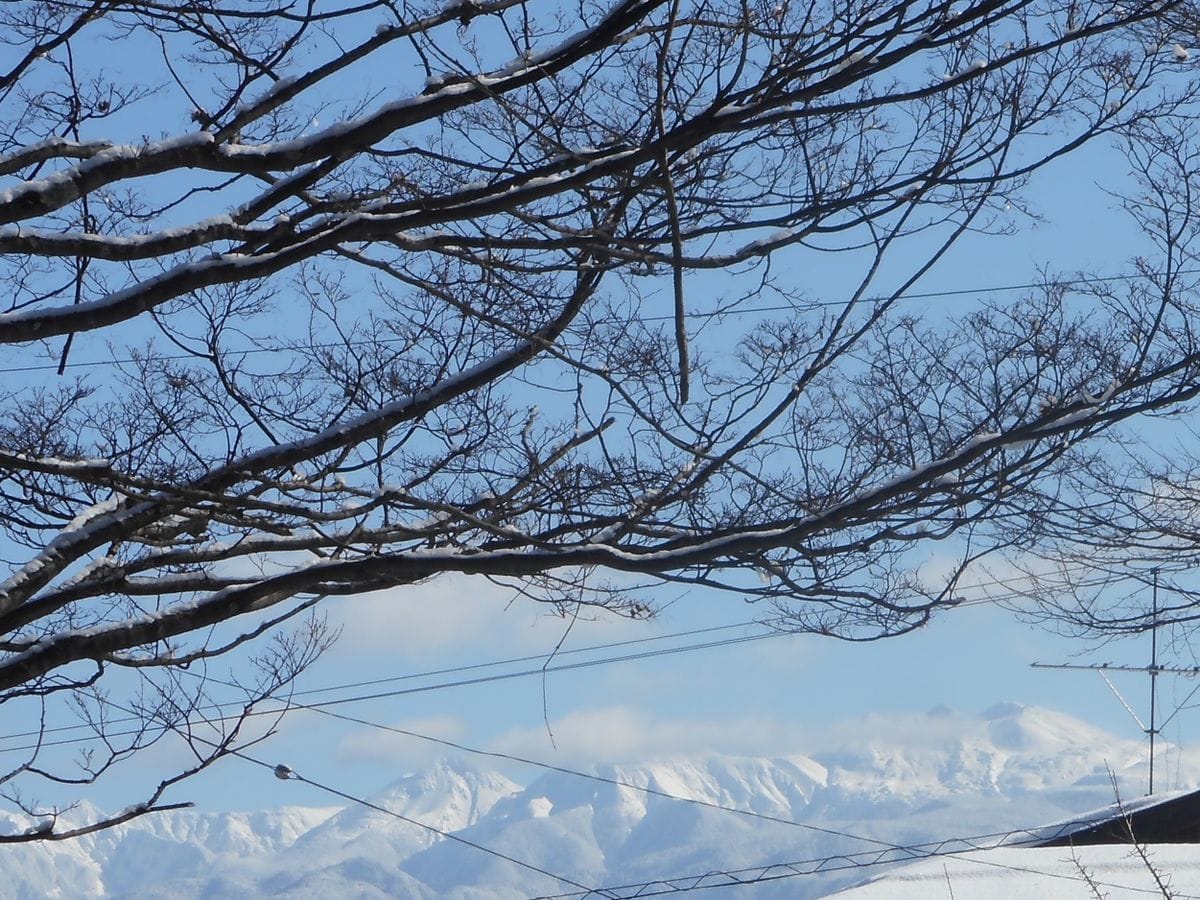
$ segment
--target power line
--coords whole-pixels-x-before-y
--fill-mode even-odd
[[[295,780],[351,802],[387,815],[430,832],[450,841],[458,843],[565,884],[578,888],[588,896],[603,897],[608,896],[603,889],[592,889],[574,880],[463,837],[409,817],[301,774],[282,764],[273,765],[237,750],[229,750],[237,757],[270,770],[281,780]]]
[[[749,635],[549,666],[544,666],[419,686],[334,699],[308,704],[308,708],[320,708],[350,703],[392,698],[431,691],[486,683],[678,654],[800,634],[792,631],[773,630]],[[290,696],[336,691],[358,686],[369,686],[426,677],[431,674],[451,673],[501,665],[514,661],[545,658],[539,655],[510,660],[441,669],[430,673],[410,674],[313,689]],[[653,638],[636,639],[557,653],[563,655],[675,637],[761,624],[751,621],[724,626],[717,626]],[[100,736],[91,735],[81,738],[47,741],[15,747],[0,748],[0,753],[12,752],[98,740]],[[12,734],[0,739],[5,740],[92,728],[87,723]],[[959,602],[954,608],[972,607],[1024,597],[1020,592],[1006,595],[992,595]],[[216,710],[245,704],[244,700],[204,705],[197,710]],[[973,583],[972,587],[1012,584],[1022,579],[1018,577]],[[142,720],[135,715],[106,721],[107,726]],[[277,715],[282,709],[253,710],[250,716]],[[112,734],[110,738],[140,733],[140,728]],[[210,719],[214,721],[232,720],[241,716],[227,716]],[[198,678],[207,678],[182,668],[182,673]],[[232,683],[209,677],[211,681],[236,686]],[[1085,584],[1100,586],[1106,582],[1102,580]]]
[[[648,659],[799,634],[791,631],[773,630],[749,635],[549,666],[544,666],[413,687],[321,701],[306,706],[312,709],[404,696],[432,691],[487,683],[624,662]],[[329,686],[296,693],[291,696],[340,690],[356,686],[368,686],[500,665],[545,657],[540,655],[436,670],[431,673],[410,674],[344,685]],[[744,622],[649,638],[637,639],[560,652],[556,655],[587,652],[593,650],[760,624],[756,622]],[[0,754],[103,740],[99,735],[91,734],[83,737],[37,742],[15,747],[0,748]],[[955,604],[956,609],[990,604],[1025,597],[1023,593],[1014,592],[969,599]],[[12,734],[0,739],[11,740],[21,737],[39,737],[45,734],[92,728],[87,723]],[[1029,575],[973,582],[971,588],[1011,584],[1028,579]],[[209,704],[197,710],[217,710],[233,706],[244,706],[245,700]],[[143,720],[136,715],[106,721],[107,726]],[[285,709],[251,710],[250,716],[277,715]],[[109,738],[140,734],[141,728],[106,734]],[[214,717],[208,721],[228,721],[240,718],[241,714],[232,716]],[[1108,581],[1102,578],[1096,581],[1085,582],[1083,586],[1102,586]],[[179,671],[197,678],[205,678],[184,668]],[[1071,569],[1081,571],[1090,568],[1082,565]],[[209,680],[236,686],[211,677]]]
[[[715,888],[752,885],[794,877],[942,857],[958,857],[969,863],[1065,880],[1087,882],[1084,876],[1042,871],[992,860],[963,857],[965,853],[1020,846],[1013,838],[1051,840],[1093,820],[1075,819],[1060,823],[1057,827],[1021,828],[964,837],[956,837],[908,845],[899,845],[868,837],[749,812],[590,775],[505,754],[491,753],[410,732],[401,732],[470,751],[534,764],[569,774],[633,788],[670,799],[685,800],[710,807],[881,845],[884,849],[838,854],[808,860],[766,864],[756,867],[714,871],[609,887],[590,888],[576,881],[455,834],[443,830],[301,774],[283,764],[274,765],[233,748],[226,752],[271,771],[277,778],[302,782],[338,797],[421,828],[439,836],[571,886],[578,891],[548,895],[535,895],[531,900],[586,900],[590,898],[621,900]],[[1092,884],[1131,892],[1162,896],[1157,890],[1090,878]],[[1172,895],[1183,900],[1196,900],[1200,898],[1176,892]],[[213,747],[215,743],[191,736]]]
[[[452,674],[545,659],[545,652],[529,655],[469,664],[352,682],[347,682],[291,692],[289,698],[427,678],[439,675]],[[628,639],[557,651],[554,656],[562,657],[627,646],[631,646],[761,625],[759,620],[747,620],[740,622],[706,627],[653,636]],[[67,725],[0,736],[0,741],[80,729],[90,727],[86,725]],[[209,676],[202,676],[188,669],[180,669],[185,674],[234,687],[239,685]],[[202,710],[221,709],[233,705],[240,705],[245,701],[229,701],[198,707]],[[127,721],[137,721],[137,716],[109,720],[108,724],[120,724]],[[444,685],[433,685],[426,689],[439,689]],[[450,682],[445,687],[458,686],[458,682]],[[793,632],[778,632],[782,635]]]
[[[1082,876],[1036,870],[1031,868],[963,855],[968,853],[989,851],[1004,847],[1007,838],[1022,834],[1033,834],[1033,829],[1016,829],[987,846],[962,846],[947,850],[943,845],[971,843],[975,838],[956,838],[877,851],[863,851],[728,870],[717,870],[594,889],[590,892],[573,892],[532,896],[527,900],[589,900],[595,898],[622,900],[721,888],[749,886],[792,878],[938,858],[953,857],[972,864],[1084,883],[1089,880]],[[1161,897],[1159,889],[1108,882],[1092,877],[1090,881],[1098,886]],[[1181,900],[1200,900],[1197,896],[1173,892],[1172,896]],[[1058,834],[1080,823],[1072,822],[1063,825]],[[892,856],[896,851],[906,855]]]
[[[386,699],[438,690],[592,667],[615,663],[647,659],[792,635],[795,632],[771,631],[751,635],[635,653],[527,669],[400,689],[320,701],[308,705],[311,709],[381,699]],[[0,748],[0,753],[12,752],[98,740],[98,735],[43,742],[16,747]],[[204,709],[218,709],[245,704],[245,700],[208,704]],[[286,707],[263,710],[251,710],[250,716],[274,715],[286,711]],[[228,721],[241,718],[241,714],[232,716],[214,717],[205,721]],[[111,720],[105,724],[119,724],[126,721],[141,721],[140,717],[133,716],[123,719]],[[86,724],[68,726],[58,726],[58,730],[82,729],[92,727]],[[108,735],[114,737],[140,733],[139,729]],[[26,732],[19,735],[11,735],[8,740],[19,736],[36,736],[41,732]]]
[[[610,887],[590,888],[570,878],[550,871],[453,833],[443,830],[301,774],[284,764],[273,765],[239,750],[226,747],[225,752],[269,770],[279,779],[299,781],[346,800],[421,828],[444,838],[577,888],[575,892],[536,896],[533,900],[558,900],[595,898],[622,900],[724,887],[746,886],[806,875],[942,857],[958,857],[969,863],[1067,880],[1085,882],[1135,893],[1161,895],[1157,890],[1038,870],[989,860],[965,857],[961,854],[1019,845],[1013,838],[1051,840],[1094,820],[1076,819],[1061,823],[1057,827],[1021,828],[964,837],[956,837],[908,845],[898,845],[876,839],[780,819],[776,821],[882,845],[884,849],[845,853],[801,861],[766,864],[762,866],[708,872]],[[219,744],[190,733],[185,739],[199,741],[215,748]],[[1200,900],[1196,896],[1176,893],[1180,900]],[[671,799],[687,799],[655,791]],[[128,708],[112,703],[116,708],[129,712]]]
[[[811,301],[801,304],[777,304],[740,307],[722,310],[686,312],[684,317],[695,320],[709,319],[775,312],[795,312],[799,308],[844,308],[849,301]],[[934,291],[903,293],[893,299],[900,301],[943,299],[984,294],[1005,293],[1046,287],[1049,282],[1042,281]],[[1050,281],[1053,285],[1067,287],[1145,280],[1148,276],[1139,272],[1103,276],[1086,276]],[[315,350],[358,347],[394,343],[404,343],[404,338],[317,343],[301,349]],[[129,357],[68,363],[68,369],[99,368],[136,363],[137,359]],[[279,353],[296,352],[298,348],[278,347],[250,347],[226,352],[240,357]],[[0,374],[17,374],[59,370],[60,363],[51,363],[0,368]],[[177,353],[154,356],[156,361],[180,361],[198,359],[204,354]],[[675,315],[645,315],[638,317],[645,322],[674,321]],[[1178,276],[1200,274],[1200,268],[1176,272]],[[599,320],[612,324],[615,319]]]
[[[632,790],[648,795],[686,803],[756,819],[864,842],[873,843],[892,849],[901,849],[899,845],[861,835],[772,815],[672,793],[660,789],[594,773],[586,772],[506,752],[485,750],[458,742],[329,710],[293,702],[295,708],[306,709],[337,719],[436,744],[467,753],[531,766],[545,770]],[[1004,832],[961,839],[975,841],[999,837],[1008,838],[1023,832]],[[1073,821],[1063,825],[1058,832],[1046,836],[1047,840],[1058,835],[1065,829],[1080,823]]]
[[[862,868],[991,849],[1012,843],[1014,836],[1050,840],[1089,820],[1074,820],[1060,824],[1055,830],[1025,828],[909,845],[899,845],[873,838],[673,794],[650,787],[583,772],[506,753],[480,750],[463,744],[336,713],[321,708],[292,703],[293,707],[310,709],[338,718],[455,748],[462,751],[517,762],[709,808],[883,846],[882,850],[866,851],[738,869],[711,871],[698,875],[687,875],[611,887],[591,888],[576,881],[384,807],[298,773],[283,764],[273,765],[232,748],[226,752],[273,771],[280,779],[300,781],[348,801],[369,808],[578,889],[574,892],[537,896],[543,900],[600,897],[617,900],[723,887],[753,885],[781,879],[854,868]],[[1047,872],[986,860],[967,858],[967,862],[1062,879],[1084,881],[1083,877]],[[1092,879],[1095,884],[1134,892],[1154,894],[1153,890]],[[190,733],[189,738],[217,747],[214,743]],[[105,701],[128,713],[129,708]],[[992,842],[986,846],[979,845],[984,840]],[[221,720],[205,720],[208,725]]]
[[[715,871],[610,887],[591,888],[575,880],[400,813],[301,774],[284,764],[274,765],[237,749],[227,748],[224,752],[271,771],[278,779],[299,781],[345,800],[379,812],[454,842],[578,889],[574,892],[536,895],[534,900],[560,900],[594,898],[621,900],[715,888],[752,885],[794,877],[942,857],[958,857],[969,863],[1061,879],[1084,882],[1131,892],[1160,895],[1156,890],[1060,873],[1046,872],[991,860],[961,856],[966,853],[990,850],[1015,843],[1011,839],[1019,836],[1047,841],[1092,820],[1078,819],[1062,823],[1053,830],[1024,828],[901,846],[876,839],[751,813],[761,818],[882,845],[885,849],[838,854],[809,860],[767,864],[763,866]],[[216,743],[189,733],[187,739],[218,747]],[[713,808],[740,811],[701,801],[690,800]],[[650,789],[651,793],[678,800],[683,798]],[[1200,898],[1175,892],[1181,900],[1196,900]],[[531,762],[514,756],[505,756],[516,761]],[[549,766],[570,774],[584,774]],[[124,711],[129,710],[117,704],[111,704]],[[982,840],[991,842],[981,847]]]
[[[295,692],[289,696],[304,696],[359,687],[365,687],[444,674],[451,674],[537,660],[546,660],[545,652],[523,656],[427,671],[420,673],[386,677],[304,690]],[[621,640],[582,647],[555,651],[554,657],[559,657],[582,654],[599,650],[636,645],[762,625],[759,620],[746,620],[741,622],[712,626],[654,636]],[[777,632],[783,635],[794,632]],[[705,647],[710,645],[702,644],[696,646]]]
[[[1076,819],[1059,824],[1055,829],[1029,827],[902,846],[863,836],[748,812],[754,817],[881,845],[885,849],[840,854],[798,862],[772,863],[757,867],[722,870],[610,887],[590,888],[576,881],[448,831],[443,830],[301,774],[284,764],[273,765],[240,750],[226,748],[225,752],[269,770],[279,779],[300,781],[345,800],[382,813],[450,840],[571,886],[579,891],[537,896],[533,900],[563,900],[567,898],[621,900],[723,887],[752,885],[799,876],[949,856],[962,858],[963,853],[983,851],[1014,844],[1013,837],[1048,841],[1093,820]],[[965,862],[1061,879],[1091,883],[1136,893],[1159,894],[1156,890],[1039,870],[965,856]],[[684,800],[731,812],[744,811],[631,785],[623,785],[676,800]],[[527,762],[519,757],[489,753],[431,738],[467,750]],[[217,743],[189,733],[187,738],[218,748]],[[593,776],[546,764],[548,768],[589,778]],[[1194,896],[1175,893],[1182,900],[1200,900]],[[126,707],[113,703],[116,708],[129,712]],[[617,785],[623,783],[596,777]],[[894,852],[904,855],[889,859]]]
[[[744,887],[792,878],[856,869],[869,869],[874,867],[936,858],[953,857],[969,863],[1082,883],[1088,882],[1082,875],[1050,872],[963,855],[973,850],[960,849],[951,851],[920,853],[905,857],[891,858],[878,854],[881,858],[869,858],[862,854],[845,854],[799,861],[766,864],[759,867],[731,870],[717,870],[643,882],[598,888],[593,892],[574,892],[549,895],[533,895],[529,900],[589,900],[594,897],[622,900],[721,888]],[[1098,886],[1158,897],[1163,896],[1158,889],[1105,881],[1092,877],[1091,881]],[[1171,896],[1182,900],[1196,900],[1196,896],[1173,892]],[[997,848],[974,848],[983,851]]]
[[[292,709],[304,709],[342,720],[435,743],[465,752],[525,764],[568,775],[630,789],[646,794],[740,815],[746,817],[799,828],[833,836],[880,845],[889,851],[908,849],[881,840],[840,830],[728,806],[711,801],[678,795],[662,790],[596,774],[587,773],[513,754],[485,750],[361,718],[333,712],[326,707],[359,701],[364,698],[340,698],[313,704],[305,704],[286,700],[282,709],[254,710],[239,715],[203,719],[206,724],[215,725],[220,722],[262,715],[280,715]],[[98,735],[60,741],[46,742],[21,748],[6,748],[6,752],[98,740]],[[651,655],[680,652],[705,644],[682,648],[667,648],[657,651],[651,651]],[[721,630],[735,625],[696,629],[689,633]],[[109,734],[107,738],[140,733],[140,729]],[[997,579],[987,583],[1010,584],[1016,579]],[[788,632],[769,632],[755,637],[782,636]],[[747,638],[737,638],[723,642],[713,642],[709,645],[741,642]],[[530,669],[521,674],[538,674],[544,669]],[[391,692],[385,696],[414,692],[421,688],[407,691]],[[998,835],[983,835],[969,840],[973,841]],[[971,604],[984,602],[986,598],[967,602]],[[1007,837],[1017,832],[1007,832],[1002,836]],[[601,662],[588,660],[585,664]],[[106,700],[120,709],[128,710]]]
[[[484,750],[448,740],[372,721],[302,704],[292,704],[299,709],[306,709],[338,719],[434,743],[472,754],[514,762],[613,786],[627,788],[651,796],[682,802],[746,817],[799,828],[828,835],[856,840],[896,849],[896,844],[865,836],[726,805],[702,799],[672,793],[651,787],[569,768],[508,753]]]
[[[219,744],[190,732],[185,737],[175,725],[169,729],[187,742],[197,741],[223,753],[231,755],[269,770],[280,780],[293,780],[301,782],[351,802],[382,813],[451,841],[471,848],[578,889],[592,896],[605,897],[603,890],[590,888],[580,882],[553,872],[440,828],[407,816],[319,781],[304,776],[284,764],[270,764],[241,750]],[[104,702],[126,713],[133,713],[129,708],[106,699]],[[205,720],[205,724],[213,724],[213,720]]]
[[[325,709],[309,707],[304,704],[291,704],[297,708],[308,709],[333,718],[432,743],[471,754],[528,765],[545,770],[636,791],[643,794],[686,803],[755,819],[882,846],[888,851],[920,851],[924,845],[898,845],[871,837],[722,804],[700,798],[683,796],[652,787],[594,773],[585,772],[505,752],[485,750],[458,742]],[[1035,829],[1021,829],[947,840],[971,844],[970,848],[946,851],[944,855],[954,855],[973,849],[992,849],[976,847],[979,841],[988,840],[999,847],[1019,835],[1032,835]],[[1037,828],[1039,840],[1051,840],[1089,820],[1073,820],[1062,824],[1052,832]],[[1067,877],[1057,873],[1036,873],[1052,877]],[[1002,865],[990,861],[968,860],[989,865]],[[1034,871],[1003,864],[1003,868]],[[612,889],[606,889],[604,896],[613,896]],[[918,858],[939,854],[927,854],[922,851]],[[648,882],[637,887],[649,887],[654,883]],[[936,846],[943,846],[948,841],[940,841]],[[1110,887],[1124,887],[1116,884],[1105,884]],[[828,858],[835,861],[844,855]],[[593,893],[582,896],[600,896]],[[639,892],[635,896],[648,896]]]
[[[228,750],[232,755],[270,770],[278,779],[299,781],[353,803],[379,812],[428,831],[444,838],[579,889],[575,892],[535,896],[532,900],[557,900],[561,898],[603,898],[615,900],[738,885],[748,885],[853,867],[857,868],[943,856],[957,856],[973,850],[990,849],[976,847],[923,852],[921,848],[977,840],[973,838],[954,838],[932,844],[904,846],[866,837],[782,819],[774,821],[881,845],[886,849],[826,857],[816,862],[829,864],[807,871],[797,868],[804,863],[775,863],[753,869],[741,869],[693,875],[615,887],[589,888],[570,878],[545,869],[453,833],[443,830],[301,774],[283,764],[271,764],[238,750]],[[1074,881],[1084,881],[1084,877],[1044,872],[998,862],[966,858],[968,862]],[[1155,891],[1093,879],[1094,884],[1151,894]],[[1027,828],[1006,833],[994,846],[1000,846],[1008,836],[1031,833]],[[678,800],[688,799],[652,790],[647,792]],[[909,854],[896,859],[886,859],[888,853]],[[1058,834],[1077,823],[1073,822],[1060,827]],[[755,877],[748,879],[742,876],[749,872],[755,873]],[[728,811],[743,812],[732,808],[715,806]],[[698,800],[690,800],[708,806],[714,805]],[[728,880],[711,882],[713,878]]]
[[[272,771],[278,779],[300,781],[356,804],[372,809],[431,832],[439,836],[493,856],[579,889],[582,897],[615,897],[605,888],[590,888],[574,880],[539,867],[463,837],[409,817],[329,785],[304,776],[285,764],[272,765],[245,752],[231,748],[225,748],[226,753]],[[684,800],[702,805],[817,831],[825,834],[873,843],[885,847],[884,852],[901,851],[905,848],[877,839],[722,806],[693,798],[686,798],[648,788],[643,788],[630,784],[626,786],[674,800]],[[587,774],[507,755],[509,759],[553,768],[561,772],[588,778]],[[185,740],[196,740],[211,747],[220,748],[217,743],[189,732]],[[110,705],[124,712],[132,712],[127,707],[105,700]],[[471,752],[484,753],[462,745],[452,745]],[[614,784],[623,783],[596,776],[596,780],[607,781]],[[348,718],[319,709],[315,711],[343,718]],[[171,726],[172,731],[183,737],[177,726]],[[214,725],[217,720],[204,720],[205,724]],[[430,738],[440,743],[451,743]]]

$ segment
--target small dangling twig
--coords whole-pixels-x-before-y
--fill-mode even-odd
[[[683,246],[678,203],[666,148],[665,104],[666,100],[666,60],[674,29],[674,23],[678,13],[678,1],[672,5],[668,26],[659,56],[657,76],[658,88],[656,106],[656,120],[659,142],[658,163],[662,176],[671,233],[675,336],[678,370],[678,402],[682,405],[688,402],[690,390],[689,358],[683,278]]]

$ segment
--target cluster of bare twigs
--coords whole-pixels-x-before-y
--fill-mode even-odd
[[[955,536],[962,570],[982,553],[1051,541],[1095,503],[1102,455],[1079,443],[1134,415],[1183,404],[1200,391],[1200,357],[1177,264],[1087,304],[1054,282],[1018,303],[931,322],[902,315],[897,302],[966,230],[1004,230],[997,213],[1039,168],[1099,136],[1121,135],[1151,181],[1190,110],[1194,84],[1170,49],[1192,19],[1177,1],[1007,0],[823,3],[633,0],[566,6],[529,0],[466,0],[448,5],[215,0],[187,3],[27,1],[0,7],[0,272],[8,291],[0,322],[7,381],[0,391],[0,525],[8,570],[0,586],[0,698],[12,708],[70,694],[105,733],[104,711],[136,708],[146,727],[78,776],[88,780],[158,736],[183,732],[206,690],[181,675],[307,615],[317,601],[461,573],[519,582],[539,600],[646,613],[655,584],[707,585],[774,603],[782,624],[861,639],[906,632],[955,599],[955,575],[932,586],[913,570],[911,548]],[[246,705],[281,689],[328,641],[317,618],[263,656]],[[197,768],[224,754],[240,734],[234,722],[217,739],[192,737]],[[158,700],[115,701],[100,685],[140,685]],[[5,782],[44,775],[38,744]],[[1186,234],[1159,227],[1170,253],[1186,252]],[[769,316],[751,309],[763,297],[780,309]]]

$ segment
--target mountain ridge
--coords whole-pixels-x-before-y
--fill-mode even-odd
[[[594,766],[592,780],[552,770],[521,784],[508,774],[453,758],[397,779],[370,798],[390,814],[363,807],[293,807],[237,813],[174,810],[71,842],[10,847],[1,897],[70,896],[172,897],[177,900],[255,895],[503,899],[571,890],[571,885],[609,885],[857,851],[884,843],[902,844],[1044,824],[1111,802],[1110,770],[1132,792],[1144,774],[1144,752],[1139,741],[1121,739],[1053,710],[1007,704],[971,716],[938,708],[927,713],[869,717],[816,734],[807,752],[765,757],[695,754]],[[862,874],[847,872],[754,889],[753,897],[819,897]],[[469,841],[564,878],[562,882],[464,844]],[[1179,769],[1200,774],[1200,754],[1182,753]],[[20,817],[4,816],[5,831],[25,827]],[[441,839],[432,829],[453,834],[462,841]],[[1196,787],[1193,777],[1177,787]]]

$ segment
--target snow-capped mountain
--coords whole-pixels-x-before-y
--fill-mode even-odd
[[[72,842],[5,847],[0,897],[95,896],[198,898],[261,896],[313,897],[492,898],[526,897],[820,857],[879,848],[879,842],[904,844],[1044,824],[1112,801],[1111,770],[1136,795],[1144,782],[1144,748],[1050,710],[1005,704],[971,717],[939,709],[923,715],[876,716],[815,736],[806,752],[779,758],[693,757],[597,767],[598,781],[554,771],[519,784],[505,775],[453,759],[399,780],[371,798],[372,804],[463,839],[457,842],[383,812],[356,805],[343,809],[280,809],[246,813],[169,812]],[[742,889],[756,898],[818,897],[877,872],[847,870]],[[1193,787],[1200,770],[1200,754],[1170,758],[1190,778],[1171,787]],[[468,841],[525,863],[525,867],[467,845]],[[14,817],[0,825],[6,831],[25,827]]]

